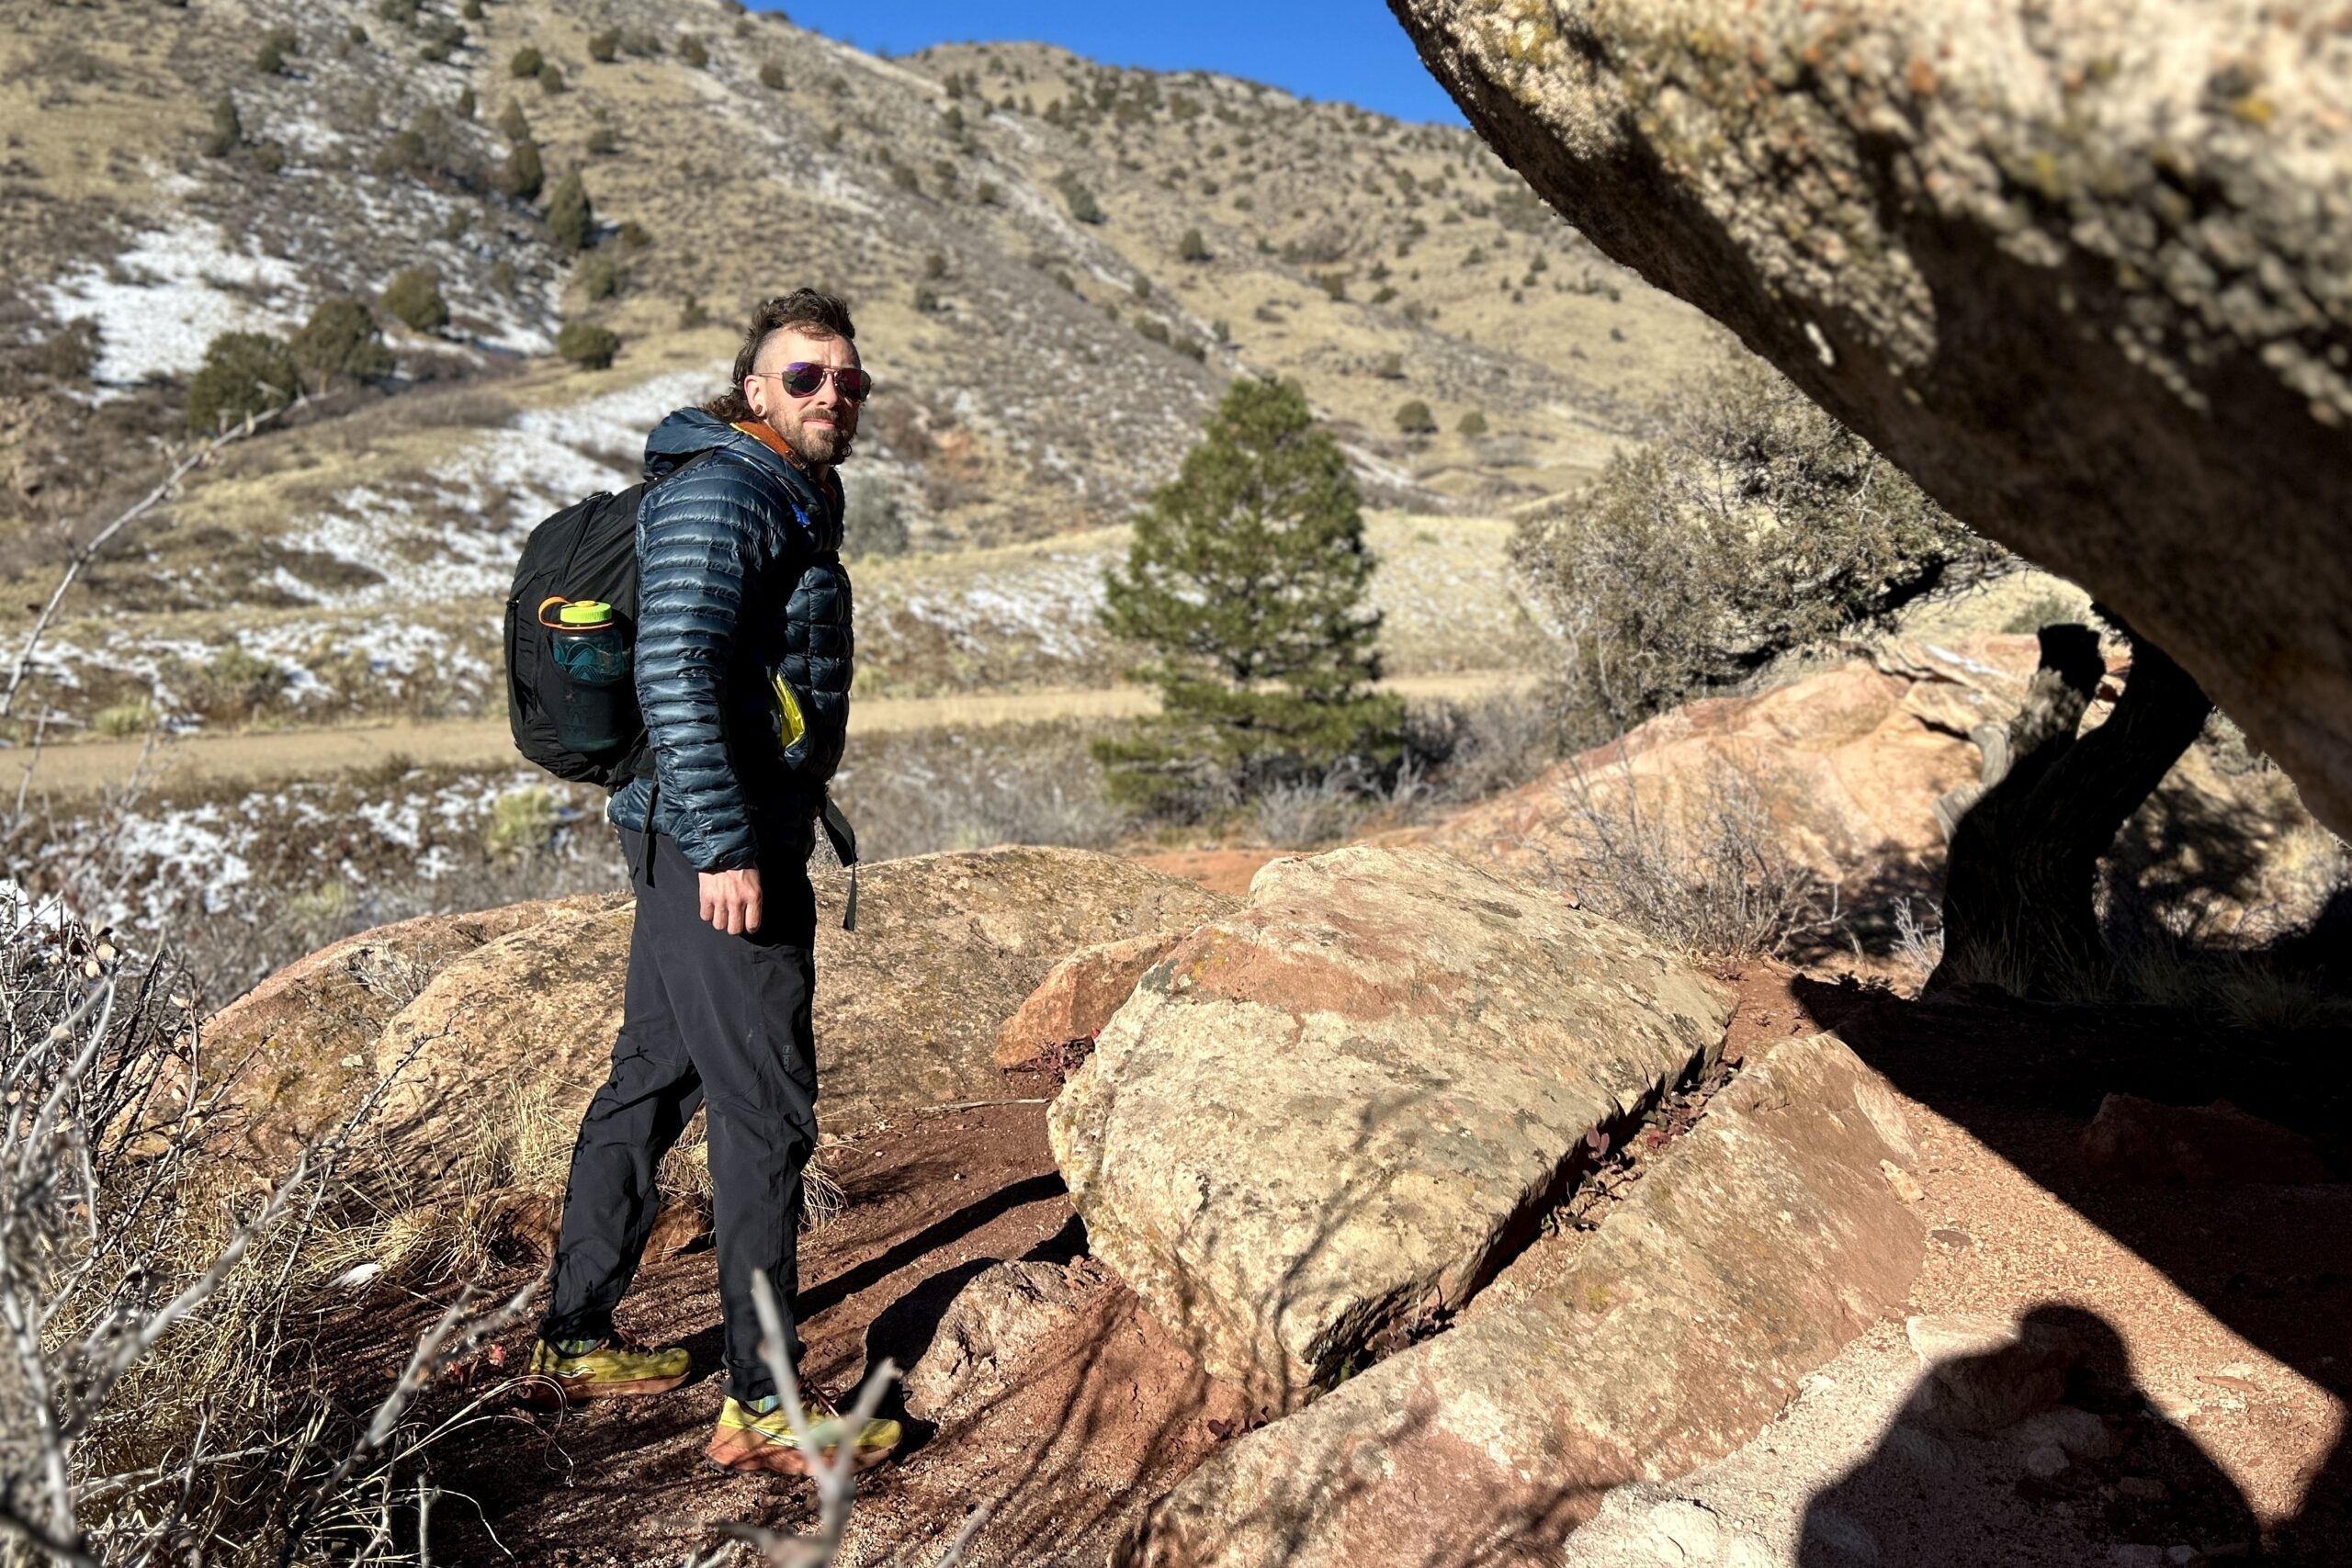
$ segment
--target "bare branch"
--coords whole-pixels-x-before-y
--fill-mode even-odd
[[[292,403],[248,417],[238,426],[216,435],[183,456],[151,491],[102,527],[73,553],[59,581],[37,616],[14,663],[5,692],[0,692],[0,719],[10,716],[37,648],[70,589],[84,570],[122,529],[175,494],[181,481],[227,446],[246,438],[308,400],[299,396]]]
[[[74,1568],[99,1568],[98,1560],[77,1545],[54,1539],[0,1502],[0,1530],[19,1537],[39,1551],[48,1554],[53,1562],[67,1564]]]

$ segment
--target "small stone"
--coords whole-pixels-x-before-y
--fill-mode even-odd
[[[2164,1483],[2154,1478],[2140,1476],[2124,1476],[2117,1483],[2118,1495],[2123,1498],[2135,1502],[2156,1503],[2164,1500],[2167,1490]]]
[[[1940,1227],[1928,1232],[1928,1239],[1935,1244],[1955,1252],[1968,1250],[1973,1244],[1973,1237],[1963,1231],[1950,1227]]]
[[[1888,1453],[1904,1461],[1923,1479],[1937,1480],[1950,1478],[1958,1469],[1958,1458],[1951,1446],[1933,1434],[1906,1421],[1896,1426],[1886,1440]]]
[[[993,1399],[1019,1381],[1038,1347],[1080,1314],[1099,1276],[1038,1260],[997,1263],[968,1281],[945,1308],[928,1349],[906,1373],[903,1384],[906,1408],[920,1419],[930,1420],[957,1402]]]
[[[2200,1415],[2201,1405],[2196,1401],[2176,1393],[2150,1391],[2143,1395],[2146,1405],[2155,1415],[2176,1424],[2184,1424]]]
[[[1881,1549],[1871,1532],[1850,1516],[1817,1503],[1809,1513],[1806,1524],[1809,1538],[1831,1549],[1837,1555],[1835,1560],[1858,1565],[1879,1563],[1882,1560]]]
[[[2160,1546],[2143,1544],[2127,1544],[2110,1547],[2109,1561],[2115,1568],[2163,1568],[2164,1551]]]
[[[2200,1554],[2191,1546],[2185,1544],[2176,1544],[2166,1551],[2165,1561],[2177,1568],[2188,1568],[2192,1565],[2202,1561]]]
[[[1000,1030],[996,1050],[998,1066],[1010,1068],[1029,1063],[1065,1043],[1088,1039],[1102,1029],[1133,992],[1138,979],[1187,933],[1183,929],[1170,929],[1080,949],[1059,961]]]
[[[2327,1181],[2327,1168],[2312,1138],[2245,1113],[2225,1100],[2204,1107],[2166,1106],[2129,1094],[2109,1093],[2080,1141],[2081,1157],[2092,1174],[2111,1181],[2196,1188],[2247,1184],[2304,1185]]]
[[[1913,1175],[1891,1160],[1881,1159],[1880,1166],[1882,1174],[1899,1199],[1905,1203],[1916,1203],[1923,1201],[1926,1195],[1923,1188]]]
[[[2053,1443],[2042,1443],[2030,1450],[2024,1456],[2023,1468],[2030,1475],[2045,1481],[2053,1479],[2070,1468],[2071,1461],[2065,1450]]]

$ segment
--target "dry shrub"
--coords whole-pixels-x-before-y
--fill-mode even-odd
[[[843,767],[832,792],[858,824],[861,853],[869,861],[942,851],[971,850],[1008,842],[1097,848],[1114,843],[1130,829],[1130,818],[1106,803],[1089,742],[1100,729],[1072,721],[874,733],[853,732]]]
[[[1836,920],[1836,891],[1784,848],[1760,784],[1747,773],[1726,763],[1671,813],[1644,800],[1629,768],[1600,781],[1573,767],[1559,785],[1574,815],[1573,847],[1564,863],[1546,854],[1550,873],[1577,896],[1583,906],[1685,953],[1728,958],[1780,953],[1804,934],[1823,931]]]
[[[1512,544],[1513,561],[1546,621],[1566,645],[1564,706],[1613,733],[1693,695],[1743,680],[1787,651],[1856,627],[1882,624],[1905,604],[2007,570],[2015,560],[1944,513],[1905,475],[1761,363],[1743,359],[1679,391],[1657,438],[1613,457],[1591,488],[1523,517]]]
[[[1444,699],[1408,709],[1406,734],[1407,756],[1418,760],[1428,779],[1429,799],[1435,804],[1459,804],[1483,799],[1526,783],[1558,758],[1559,728],[1555,709],[1532,690],[1506,687],[1464,703]]]
[[[0,897],[0,1034],[5,1043],[5,1121],[0,1121],[0,1507],[27,1551],[51,1561],[309,1564],[387,1562],[391,1509],[413,1506],[417,1451],[431,1439],[405,1420],[410,1403],[452,1354],[511,1322],[523,1303],[466,1325],[467,1292],[428,1338],[392,1393],[356,1431],[300,1367],[295,1325],[309,1323],[322,1303],[307,1285],[345,1197],[347,1153],[377,1100],[371,1094],[335,1133],[307,1149],[282,1181],[262,1184],[214,1148],[238,1122],[222,1067],[205,1054],[188,978],[171,959],[129,954],[52,904],[31,906],[12,892]]]

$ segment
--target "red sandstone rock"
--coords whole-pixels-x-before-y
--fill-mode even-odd
[[[1169,930],[1081,949],[1058,962],[999,1032],[996,1053],[998,1066],[1010,1068],[1031,1062],[1052,1048],[1093,1036],[1130,997],[1139,977],[1188,934],[1184,930]]]

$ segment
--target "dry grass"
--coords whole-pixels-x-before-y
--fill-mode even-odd
[[[306,1150],[283,1179],[256,1190],[253,1171],[215,1156],[215,1141],[236,1122],[220,1068],[205,1055],[186,976],[171,959],[133,956],[57,910],[10,901],[0,912],[0,976],[8,1117],[0,1129],[0,1512],[16,1539],[9,1559],[133,1564],[163,1560],[260,1565],[394,1562],[390,1511],[415,1497],[418,1455],[433,1438],[407,1422],[408,1404],[450,1355],[513,1319],[522,1303],[467,1324],[468,1292],[424,1342],[394,1391],[357,1425],[332,1404],[302,1364],[301,1324],[318,1308],[316,1260],[334,1251],[354,1138],[372,1113],[381,1085],[333,1134]],[[461,1429],[469,1411],[435,1429]]]
[[[833,793],[857,824],[862,855],[871,860],[1012,842],[1098,848],[1113,844],[1132,830],[1132,819],[1103,801],[1100,770],[1087,748],[1098,727],[1065,722],[865,735],[853,730],[850,748]]]
[[[1785,850],[1757,781],[1727,767],[1703,790],[1691,791],[1682,810],[1668,815],[1645,805],[1630,769],[1597,777],[1574,769],[1560,786],[1576,815],[1572,859],[1547,864],[1548,874],[1595,912],[1630,926],[1670,947],[1702,957],[1733,959],[1781,953],[1801,938],[1827,930],[1837,919],[1837,892]]]

